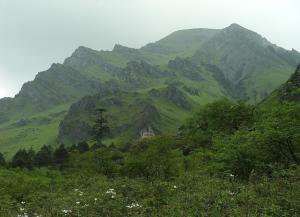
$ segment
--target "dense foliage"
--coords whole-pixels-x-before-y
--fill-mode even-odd
[[[89,146],[85,141],[67,148],[63,144],[57,147],[44,146],[36,153],[32,150],[19,150],[8,163],[0,156],[0,193],[0,210],[1,216],[54,216],[202,216],[298,216],[300,212],[300,169],[299,165],[300,153],[300,105],[287,103],[270,110],[265,110],[239,102],[235,103],[227,100],[221,100],[205,106],[183,125],[175,135],[161,135],[145,139],[132,144],[128,143],[120,147],[99,145]]]

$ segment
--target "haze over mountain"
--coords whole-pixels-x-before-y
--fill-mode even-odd
[[[5,98],[0,100],[0,128],[1,132],[0,145],[0,151],[12,151],[25,146],[39,147],[44,144],[54,144],[58,141],[68,144],[88,139],[95,108],[104,107],[109,110],[109,118],[112,125],[112,136],[107,140],[117,143],[121,141],[137,139],[143,130],[150,128],[157,133],[172,131],[199,106],[223,97],[227,97],[235,100],[244,100],[257,103],[289,78],[300,60],[300,54],[295,50],[288,51],[273,44],[258,34],[237,24],[233,24],[221,30],[204,29],[194,29],[177,31],[158,41],[147,45],[138,50],[120,45],[116,45],[112,51],[98,51],[82,46],[75,50],[71,56],[65,60],[63,64],[54,64],[46,71],[39,73],[33,81],[25,83],[19,93],[13,98]]]
[[[223,28],[232,23],[236,22],[243,26],[260,33],[274,43],[286,48],[300,50],[300,31],[298,27],[300,4],[298,0],[277,1],[267,0],[262,1],[256,0],[229,0],[225,1],[215,0],[126,0],[121,1],[117,0],[55,0],[49,1],[29,0],[25,1],[7,0],[0,0],[0,98],[15,95],[20,89],[23,83],[33,79],[38,72],[47,69],[53,63],[60,63],[80,45],[99,50],[111,50],[116,43],[130,47],[139,48],[146,43],[153,42],[176,30],[200,27],[219,29]]]

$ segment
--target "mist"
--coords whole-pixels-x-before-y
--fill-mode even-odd
[[[275,0],[243,0],[230,0],[226,1],[218,0],[114,0],[107,1],[101,0],[28,0],[24,1],[14,0],[0,0],[0,97],[14,96],[20,89],[23,83],[33,79],[37,72],[47,70],[52,63],[57,62],[61,63],[67,57],[80,45],[99,50],[111,50],[116,43],[131,47],[138,48],[150,42],[156,41],[176,30],[194,28],[223,28],[233,23],[237,23],[262,35],[272,42],[287,49],[293,49],[300,50],[300,30],[299,26],[300,16],[300,0],[279,1]]]

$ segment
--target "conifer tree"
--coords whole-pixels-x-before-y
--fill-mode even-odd
[[[0,167],[6,167],[6,162],[4,157],[2,153],[0,153]]]
[[[102,145],[102,139],[109,135],[110,131],[110,127],[108,126],[108,122],[106,118],[104,117],[104,113],[108,110],[101,108],[96,110],[97,112],[97,118],[93,127],[92,134],[93,134],[93,138],[96,142],[98,146]]]
[[[47,146],[45,145],[36,153],[35,160],[35,165],[39,167],[45,166],[49,166],[53,161],[53,150],[51,146]]]
[[[62,144],[55,150],[54,155],[54,162],[58,164],[64,164],[67,160],[69,156],[69,154],[67,150],[64,145],[65,144]]]

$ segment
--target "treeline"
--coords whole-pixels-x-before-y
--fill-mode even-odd
[[[10,162],[6,162],[2,154],[0,153],[0,167],[18,168],[16,167],[23,168],[32,169],[35,167],[41,167],[56,166],[63,167],[68,160],[71,153],[76,152],[83,153],[89,151],[89,147],[88,143],[84,142],[80,142],[80,143],[72,145],[71,147],[67,147],[63,144],[62,144],[56,148],[52,147],[54,146],[46,145],[42,146],[36,153],[32,148],[28,150],[24,149],[17,151]]]
[[[13,168],[20,167],[31,169],[35,167],[52,166],[56,168],[95,172],[111,177],[121,176],[136,177],[142,177],[148,179],[171,179],[187,171],[198,171],[207,169],[210,173],[221,175],[225,173],[229,173],[241,179],[248,179],[253,174],[271,174],[279,168],[289,168],[300,164],[300,104],[284,103],[275,108],[262,109],[258,107],[240,102],[233,102],[224,99],[204,106],[191,118],[172,136],[162,135],[139,141],[133,144],[126,143],[117,147],[100,145],[104,134],[98,132],[99,137],[95,144],[91,147],[85,142],[69,147],[62,145],[55,149],[50,146],[44,146],[36,153],[32,150],[21,150],[17,152],[10,162],[6,165]],[[0,164],[5,165],[4,159],[0,157]],[[99,131],[104,127],[98,127]]]

